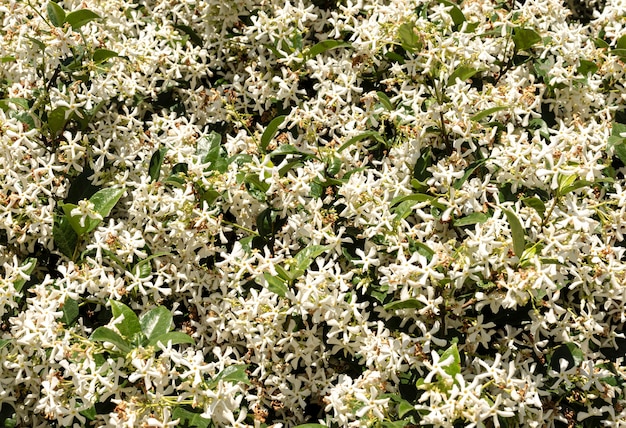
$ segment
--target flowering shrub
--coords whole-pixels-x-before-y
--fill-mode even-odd
[[[1,3],[0,86],[0,424],[5,427],[86,426],[331,426],[626,427],[626,259],[626,97],[626,5],[622,0],[588,1],[571,11],[560,0],[392,0],[388,1],[316,0],[308,4],[261,0],[194,1],[12,0]]]

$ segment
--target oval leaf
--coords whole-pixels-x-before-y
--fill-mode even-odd
[[[264,151],[266,150],[270,142],[274,137],[277,131],[279,126],[285,121],[286,116],[282,115],[283,116],[278,116],[273,119],[268,125],[262,135],[261,140],[261,150]]]
[[[130,343],[122,338],[121,336],[114,331],[106,327],[99,327],[90,335],[90,340],[97,342],[107,342],[112,344],[122,352],[127,353],[131,351]]]
[[[170,332],[173,318],[171,312],[166,308],[162,306],[159,306],[142,315],[140,319],[141,330],[149,341]]]
[[[56,2],[50,1],[47,5],[47,11],[48,17],[51,23],[56,27],[62,27],[65,21],[66,16],[65,12]]]
[[[327,40],[318,43],[309,49],[305,56],[308,58],[312,58],[320,54],[329,50],[338,48],[343,47],[351,47],[350,43],[338,40]]]
[[[141,332],[141,328],[138,317],[132,309],[124,304],[113,300],[110,301],[113,317],[118,318],[122,317],[122,320],[118,323],[115,326],[124,338],[131,339],[136,334]]]
[[[170,341],[172,345],[183,344],[194,344],[195,342],[193,338],[186,334],[181,332],[169,332],[152,339],[148,341],[148,346],[154,346],[156,347],[159,342],[166,346]]]
[[[70,24],[73,30],[77,30],[86,24],[101,17],[89,9],[81,9],[70,13],[66,16],[65,21]]]
[[[525,233],[520,221],[516,215],[511,211],[507,209],[503,209],[508,221],[510,226],[513,243],[513,247],[515,255],[520,259],[525,249]]]
[[[416,299],[406,299],[406,300],[391,302],[385,305],[384,304],[384,309],[390,311],[402,309],[417,308],[422,308],[426,305],[420,301]]]
[[[108,189],[103,189],[97,192],[89,199],[94,205],[94,209],[104,218],[108,216],[113,208],[117,203],[125,191],[125,188],[121,188],[117,189],[110,188]]]

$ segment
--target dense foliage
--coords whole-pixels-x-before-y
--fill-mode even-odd
[[[626,1],[581,1],[573,12],[559,0],[386,0],[382,1],[169,0],[4,0],[0,12],[0,427],[99,426],[373,426],[579,427],[626,426],[626,257],[626,100],[625,94]]]

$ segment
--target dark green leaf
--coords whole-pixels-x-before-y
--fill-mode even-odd
[[[85,416],[88,420],[92,421],[96,419],[97,414],[95,406],[91,406],[91,407],[87,409],[80,412],[81,415]]]
[[[172,345],[185,344],[194,344],[195,342],[193,338],[185,333],[172,331],[159,336],[149,340],[147,345],[156,347],[158,343],[162,343],[163,345],[167,345],[170,341]]]
[[[29,257],[20,265],[20,269],[24,275],[30,275],[34,270],[37,264],[37,258]],[[23,278],[20,274],[20,277],[13,282],[15,291],[21,292],[26,282],[26,278]]]
[[[477,161],[471,164],[460,179],[456,180],[453,186],[455,189],[459,190],[468,178],[473,174],[475,170],[481,166],[486,162],[487,158],[485,158]]]
[[[351,47],[350,43],[339,40],[328,40],[317,43],[313,46],[306,52],[305,57],[308,58],[313,58],[316,56],[329,50],[344,47]]]
[[[268,284],[268,290],[276,294],[281,297],[285,297],[289,289],[285,280],[277,276],[273,276],[268,272],[264,272],[263,276]]]
[[[270,158],[271,157],[282,155],[286,155],[290,154],[299,155],[306,157],[314,157],[314,155],[300,151],[300,150],[293,146],[288,144],[283,144],[269,154]]]
[[[619,37],[616,42],[616,47],[619,49],[626,49],[626,35],[623,35]]]
[[[48,17],[51,23],[56,27],[62,27],[65,21],[65,16],[66,16],[65,12],[56,2],[50,1],[47,5],[47,11]]]
[[[86,24],[96,19],[100,19],[100,16],[90,10],[86,9],[80,9],[67,14],[65,21],[70,24],[73,30],[77,30]]]
[[[172,322],[173,318],[171,312],[166,308],[162,306],[155,307],[148,312],[142,315],[139,320],[141,326],[141,330],[148,340],[150,340],[168,333],[171,329]]]
[[[400,196],[393,199],[390,203],[391,207],[395,206],[406,201],[425,202],[432,202],[435,198],[429,195],[420,193],[410,194],[411,195]]]
[[[209,384],[209,388],[213,388],[217,385],[220,380],[225,382],[238,383],[243,383],[249,386],[250,382],[247,373],[248,365],[232,365],[227,367],[218,374]]]
[[[153,254],[135,264],[132,270],[132,274],[141,278],[147,277],[152,271],[152,267],[150,262],[155,258],[172,254],[168,252],[158,252],[160,253]]]
[[[493,107],[485,110],[476,114],[470,118],[473,121],[478,122],[483,119],[499,111],[506,110],[510,108],[509,106],[496,106],[498,107]]]
[[[530,197],[522,199],[522,203],[523,203],[527,206],[532,208],[536,210],[536,211],[543,220],[546,209],[545,204],[542,200],[537,197]]]
[[[424,182],[431,177],[431,173],[427,170],[432,164],[432,151],[428,148],[420,151],[420,156],[417,160],[414,166],[413,171],[413,177],[420,182]]]
[[[78,244],[78,236],[71,225],[67,216],[55,214],[55,219],[53,227],[53,237],[55,244],[59,251],[72,260]]]
[[[459,27],[467,20],[460,8],[455,4],[450,1],[446,0],[439,0],[439,2],[450,8],[449,13],[454,23],[455,27]]]
[[[96,49],[93,54],[93,61],[97,64],[102,63],[111,58],[120,56],[118,54],[118,53],[110,50],[104,49]]]
[[[106,327],[99,327],[90,335],[90,340],[97,342],[105,342],[113,344],[118,350],[124,353],[130,352],[131,348],[130,343],[124,339],[116,332]]]
[[[176,407],[172,412],[172,420],[180,419],[180,426],[183,428],[209,428],[214,425],[212,425],[212,420],[201,417],[201,413],[195,413],[187,410],[181,407]]]
[[[516,51],[522,51],[527,50],[535,44],[541,41],[541,37],[538,33],[531,29],[518,27],[513,30],[513,40],[515,47]]]
[[[379,133],[375,131],[366,131],[356,136],[351,138],[347,141],[341,146],[339,147],[338,152],[342,152],[344,150],[348,147],[357,142],[366,139],[374,139],[384,144],[386,144],[384,137]]]
[[[614,155],[618,157],[625,165],[626,163],[626,142],[621,142],[623,143],[614,146]]]
[[[489,215],[479,212],[475,212],[466,216],[453,220],[453,226],[459,227],[476,224],[485,222],[489,219]]]
[[[480,72],[480,70],[467,66],[460,65],[462,66],[457,67],[454,71],[449,77],[447,82],[447,86],[450,86],[456,83],[457,78],[461,80],[461,81],[465,81],[470,78],[476,74]]]
[[[342,164],[343,166],[343,161],[339,158],[334,156],[333,157],[331,161],[326,170],[327,174],[330,176],[334,176],[340,171]]]
[[[0,339],[0,349],[1,349],[7,346],[11,341],[11,339]]]
[[[181,31],[189,36],[189,40],[191,41],[193,45],[198,46],[200,47],[204,45],[203,39],[198,35],[198,33],[193,30],[190,26],[182,24],[178,24],[173,27]]]
[[[165,155],[168,149],[165,147],[155,151],[152,156],[150,161],[149,168],[149,175],[152,181],[158,181],[160,175],[162,164],[164,160]]]
[[[261,137],[261,145],[260,147],[263,152],[265,152],[269,144],[276,134],[279,127],[284,121],[287,117],[283,115],[282,116],[278,116],[273,119],[268,125],[263,133]]]
[[[384,305],[384,309],[388,311],[392,311],[396,310],[414,308],[422,308],[425,306],[424,303],[416,299],[408,299],[400,301],[395,301]]]
[[[582,59],[580,59],[580,63],[578,67],[577,68],[577,73],[586,76],[590,74],[595,74],[598,69],[598,67],[594,62]]]
[[[62,130],[65,126],[67,122],[66,116],[67,108],[68,107],[60,106],[48,113],[47,123],[50,130],[53,134],[56,134]]]
[[[563,344],[556,348],[550,359],[550,367],[557,372],[561,372],[560,362],[561,358],[567,361],[567,366],[564,370],[569,370],[575,367],[578,367],[584,359],[584,355],[581,349],[575,343],[569,342]]]
[[[63,314],[61,319],[64,324],[68,327],[73,326],[79,316],[79,308],[78,304],[73,298],[67,297],[64,302],[62,309]]]
[[[395,108],[388,96],[383,92],[381,91],[377,91],[377,95],[379,100],[384,107],[389,111],[393,111]]]
[[[514,252],[516,256],[521,257],[525,249],[525,232],[520,221],[516,215],[511,211],[507,209],[503,209],[508,221],[510,226],[513,243]]]
[[[402,398],[398,404],[398,410],[397,408],[398,417],[402,418],[407,414],[415,410],[415,407],[408,401]]]
[[[114,300],[110,300],[113,318],[117,319],[121,317],[122,319],[115,326],[124,338],[131,340],[137,333],[141,332],[141,327],[139,321],[139,319],[135,313],[131,308],[120,302]]]

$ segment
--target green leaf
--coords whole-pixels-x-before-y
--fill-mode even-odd
[[[487,160],[487,158],[485,158],[477,161],[471,164],[464,174],[460,179],[456,180],[453,186],[456,190],[459,190],[467,179],[473,174],[475,170],[484,164]]]
[[[148,341],[148,346],[152,346],[156,347],[158,343],[162,343],[163,345],[167,345],[170,341],[172,345],[185,344],[195,344],[194,339],[190,336],[184,333],[172,331],[154,338]]]
[[[104,219],[108,216],[113,208],[117,203],[125,191],[125,188],[109,188],[100,190],[90,197],[92,198],[88,199],[94,204],[94,208]]]
[[[110,300],[112,314],[115,319],[122,317],[121,321],[115,325],[118,330],[125,339],[131,339],[142,330],[139,321],[139,319],[134,311],[129,307],[124,304],[114,300]]]
[[[389,111],[393,111],[395,108],[393,104],[389,98],[385,93],[381,91],[377,91],[377,96],[382,105]]]
[[[525,205],[532,208],[536,210],[536,211],[542,219],[543,220],[546,209],[545,204],[540,198],[536,197],[528,197],[521,200]]]
[[[37,259],[32,257],[25,259],[25,261],[20,265],[20,269],[23,275],[30,275],[34,270],[37,264]],[[20,274],[20,277],[14,281],[13,285],[16,292],[21,292],[26,282],[26,278],[23,278]]]
[[[62,309],[62,314],[63,314],[61,319],[64,324],[68,327],[73,326],[79,316],[79,308],[78,303],[73,298],[67,297],[64,302]]]
[[[71,225],[67,216],[55,214],[54,219],[55,217],[53,228],[53,236],[54,242],[59,251],[72,260],[78,244],[78,236]]]
[[[80,225],[81,215],[76,215],[72,216],[71,213],[78,205],[67,203],[59,203],[59,205],[62,209],[69,223],[74,231],[79,237],[85,234],[87,229],[91,226],[92,222],[99,223],[99,220],[89,218],[85,218],[84,227]]]
[[[291,145],[287,144],[283,144],[273,151],[267,155],[271,157],[278,156],[287,155],[289,154],[298,155],[309,158],[315,158],[315,156],[311,154],[303,152]]]
[[[479,212],[475,212],[466,216],[453,220],[453,226],[459,227],[482,223],[486,222],[490,218],[487,214]]]
[[[49,128],[52,133],[56,135],[58,133],[63,130],[67,122],[66,115],[67,107],[61,106],[56,108],[48,113],[47,123]]]
[[[538,33],[531,29],[516,27],[513,31],[513,40],[515,47],[516,51],[522,51],[527,50],[535,44],[541,41],[541,37]]]
[[[595,74],[597,71],[599,67],[592,61],[585,60],[580,58],[579,62],[579,66],[577,68],[577,73],[586,76],[590,74]]]
[[[446,6],[451,8],[449,12],[455,26],[455,27],[459,27],[467,20],[460,8],[455,4],[450,1],[446,0],[439,0],[439,3],[443,4]]]
[[[216,171],[223,174],[228,168],[228,161],[222,156],[223,152],[221,144],[222,136],[213,130],[205,139],[199,141],[196,151],[196,154],[200,156],[201,162],[210,164],[208,170]]]
[[[181,31],[189,36],[189,40],[191,41],[193,45],[198,46],[200,47],[204,45],[203,39],[199,36],[197,32],[193,30],[190,26],[182,24],[178,24],[173,26],[180,31]]]
[[[402,418],[409,413],[417,409],[408,401],[402,398],[398,404],[398,407],[397,411],[398,417]]]
[[[152,156],[150,161],[149,168],[149,175],[152,181],[158,181],[160,174],[163,161],[168,148],[164,147],[155,151]]]
[[[414,239],[409,238],[409,248],[413,251],[415,251],[426,258],[429,263],[435,254],[435,251],[425,244],[421,242],[413,240]]]
[[[400,40],[402,46],[405,50],[410,52],[414,52],[418,51],[422,49],[422,42],[420,38],[419,34],[416,33],[416,29],[415,24],[409,22],[405,22],[399,26],[398,31],[398,36]]]
[[[618,157],[625,165],[626,163],[626,142],[622,143],[614,146],[614,155]]]
[[[263,152],[265,152],[269,144],[276,134],[279,127],[285,120],[287,116],[283,115],[282,116],[278,116],[272,119],[264,131],[261,137],[261,145],[260,147]]]
[[[62,27],[65,21],[66,16],[65,12],[56,2],[50,1],[47,5],[47,11],[48,17],[51,23],[56,27]]]
[[[350,43],[339,40],[327,40],[318,43],[311,47],[305,54],[305,58],[309,59],[314,57],[327,51],[330,50],[343,47],[351,47]]]
[[[93,60],[96,64],[100,64],[111,58],[118,57],[119,55],[118,53],[110,50],[104,49],[96,49],[93,54]]]
[[[268,284],[268,290],[276,294],[281,297],[285,297],[288,290],[289,290],[286,281],[280,277],[271,275],[269,272],[264,272],[263,275]]]
[[[520,221],[516,215],[512,211],[503,208],[502,209],[506,216],[510,226],[513,243],[513,247],[515,255],[520,259],[525,249],[525,232]]]
[[[171,312],[166,308],[162,306],[155,307],[148,312],[142,315],[139,320],[141,326],[141,330],[149,341],[170,332],[173,318]]]
[[[250,382],[246,371],[249,365],[244,364],[242,365],[232,365],[227,367],[218,374],[213,380],[209,382],[208,387],[213,388],[218,385],[218,381],[230,382],[234,384],[238,383],[242,383],[250,385]]]
[[[565,370],[569,370],[575,367],[578,367],[584,359],[584,355],[579,346],[571,342],[564,343],[556,348],[550,359],[550,367],[557,372],[561,372],[560,361],[561,359],[565,359],[568,365]]]
[[[391,302],[385,305],[384,304],[384,309],[388,311],[401,310],[399,309],[421,308],[425,307],[424,303],[416,299],[405,299],[407,300],[397,301]]]
[[[86,9],[82,9],[68,13],[64,21],[70,24],[73,30],[77,30],[86,24],[96,19],[100,19],[100,16],[90,10]]]
[[[457,345],[455,342],[449,348],[444,351],[440,358],[440,361],[443,361],[447,359],[451,356],[453,357],[451,362],[446,366],[444,367],[444,371],[454,379],[457,374],[460,374],[461,370],[460,360],[460,356]]]
[[[152,271],[152,267],[150,263],[153,259],[159,257],[172,254],[168,252],[159,252],[158,254],[153,254],[142,260],[136,263],[133,268],[131,273],[136,276],[143,278],[147,277]]]
[[[297,253],[294,258],[295,264],[290,270],[291,277],[292,281],[296,279],[302,275],[315,259],[317,257],[328,250],[330,247],[319,245],[311,245],[313,246],[308,246]]]
[[[176,407],[172,412],[172,420],[180,419],[180,427],[185,428],[208,428],[212,426],[212,420],[201,417],[201,413],[197,413],[189,411],[181,407]]]
[[[0,339],[0,349],[1,349],[7,346],[11,341],[11,339]]]
[[[91,406],[91,407],[82,411],[80,411],[80,414],[84,416],[89,420],[92,421],[96,419],[97,413],[95,406]]]
[[[461,81],[465,81],[481,71],[468,66],[460,65],[462,66],[457,67],[454,71],[449,77],[447,82],[447,86],[450,86],[456,83],[457,78],[461,80]]]
[[[356,136],[351,138],[338,148],[338,152],[341,152],[353,144],[359,141],[372,138],[381,143],[386,144],[386,142],[384,138],[381,134],[376,131],[366,131]]]
[[[10,105],[12,104],[25,110],[29,109],[29,105],[27,100],[23,98],[6,98],[0,100],[0,108],[6,112],[11,110],[14,108]]]
[[[509,106],[497,106],[485,110],[474,115],[470,118],[470,120],[477,122],[499,111],[506,110],[510,108]]]
[[[90,340],[97,342],[107,342],[112,344],[119,350],[124,353],[130,352],[131,346],[129,342],[122,338],[119,334],[112,330],[106,327],[99,327],[90,335]]]

